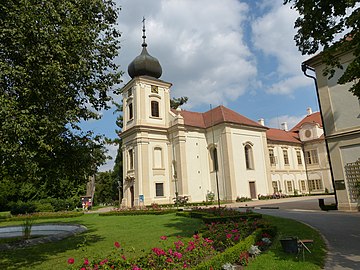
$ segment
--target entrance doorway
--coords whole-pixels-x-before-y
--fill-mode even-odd
[[[249,182],[250,192],[251,199],[256,199],[257,197],[256,193],[256,189],[255,182],[253,181],[251,182]]]

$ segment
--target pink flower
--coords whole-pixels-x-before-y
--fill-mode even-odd
[[[195,239],[199,239],[199,235],[198,234],[194,234],[196,235],[193,235],[194,240]]]
[[[67,264],[74,264],[74,260],[75,262],[74,258],[69,258],[67,262],[69,263]]]
[[[108,261],[108,259],[104,259],[104,260],[100,262],[100,265],[103,265],[107,263]]]
[[[213,243],[213,240],[206,238],[203,240],[208,243]]]
[[[88,264],[89,266],[89,261],[86,257],[84,260],[84,263],[83,264],[87,266]]]
[[[232,237],[232,234],[226,234],[226,238],[229,239]]]
[[[170,258],[168,258],[167,257],[166,262],[171,263],[174,261]]]
[[[160,239],[162,240],[166,240],[167,238],[167,236],[161,236]]]
[[[87,270],[85,269],[87,268],[83,267],[79,270]]]
[[[153,248],[152,250],[157,256],[166,255],[165,251],[159,248]]]
[[[116,241],[114,244],[114,245],[116,248],[120,248],[120,243]]]
[[[178,259],[181,259],[182,258],[182,254],[178,252],[174,252],[174,256]]]
[[[185,262],[183,265],[183,268],[187,268],[188,266]]]
[[[126,260],[126,257],[123,255],[120,257],[124,260]]]
[[[135,265],[134,265],[132,269],[133,270],[142,270],[142,269]]]

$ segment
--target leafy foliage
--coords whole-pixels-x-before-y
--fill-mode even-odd
[[[112,0],[100,0],[60,1],[11,0],[0,2],[0,122],[0,187],[7,187],[10,183],[11,189],[0,190],[0,203],[21,199],[27,201],[36,198],[52,197],[56,198],[71,197],[84,190],[80,188],[87,180],[87,176],[94,174],[98,166],[105,162],[104,139],[90,132],[82,132],[78,125],[80,121],[99,118],[96,111],[108,108],[108,102],[111,98],[108,93],[120,80],[121,73],[113,60],[118,53],[120,33],[116,29],[117,10]]]
[[[188,99],[188,97],[181,97],[179,98],[172,98],[170,101],[170,106],[172,109],[176,109],[180,106],[186,103],[187,103]]]
[[[349,64],[344,73],[339,79],[339,83],[342,84],[355,81],[356,82],[349,90],[358,97],[360,97],[360,37],[358,33],[360,26],[360,1],[356,0],[345,1],[331,0],[327,1],[317,0],[284,0],[284,4],[292,3],[292,7],[299,12],[300,16],[295,23],[295,27],[298,31],[294,38],[299,49],[304,54],[313,54],[323,47],[322,60],[328,65],[323,74],[333,76],[335,71],[335,67],[342,69],[338,57],[340,52],[349,52],[353,51],[354,55],[354,60]],[[340,41],[336,41],[339,35],[343,37]]]

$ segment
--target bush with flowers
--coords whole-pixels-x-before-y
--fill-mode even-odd
[[[68,259],[69,269],[91,270],[106,269],[128,269],[132,270],[159,269],[184,269],[188,268],[195,269],[222,269],[226,263],[235,263],[245,265],[247,264],[250,256],[249,252],[252,246],[256,246],[259,250],[267,245],[270,245],[272,234],[275,230],[269,230],[268,225],[258,220],[240,219],[231,211],[224,214],[234,214],[235,220],[224,223],[219,222],[208,224],[205,229],[201,230],[202,234],[195,234],[190,240],[185,241],[180,237],[174,242],[170,243],[167,236],[160,237],[161,245],[153,248],[143,256],[135,258],[128,258],[125,256],[126,252],[118,241],[114,243],[115,249],[110,255],[103,258],[90,260],[87,258],[82,262],[77,262],[72,258]],[[213,213],[219,211],[213,209],[206,212]]]

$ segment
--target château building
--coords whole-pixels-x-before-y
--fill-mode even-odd
[[[123,129],[121,134],[123,159],[123,183],[124,197],[122,203],[124,207],[140,206],[155,203],[160,204],[173,203],[176,195],[188,197],[191,202],[206,201],[209,194],[214,194],[222,200],[235,201],[237,197],[245,197],[257,199],[259,195],[266,195],[278,192],[289,194],[316,192],[333,191],[326,173],[328,167],[323,156],[321,125],[319,123],[319,114],[310,114],[291,131],[267,128],[262,121],[254,121],[222,105],[203,113],[170,109],[170,91],[172,84],[161,80],[162,69],[159,61],[148,53],[145,41],[145,29],[141,53],[129,65],[128,70],[131,80],[122,88],[123,106]]]

